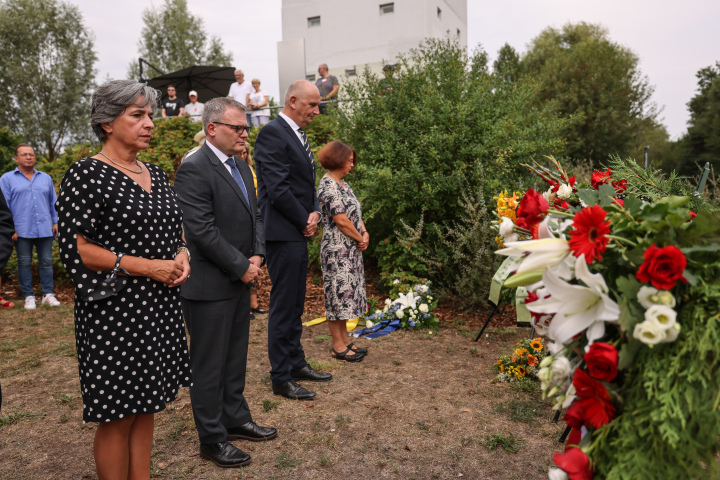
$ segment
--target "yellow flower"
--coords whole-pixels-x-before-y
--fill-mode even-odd
[[[516,375],[521,377],[525,377],[526,373],[525,368],[522,366],[518,366]]]
[[[539,338],[534,338],[530,344],[531,348],[536,351],[540,351],[543,349],[543,345],[541,339]]]
[[[528,350],[524,348],[520,348],[515,350],[514,354],[518,356],[518,357],[522,357],[528,354]]]
[[[505,369],[504,365],[501,364],[500,367],[500,373],[503,373]]]

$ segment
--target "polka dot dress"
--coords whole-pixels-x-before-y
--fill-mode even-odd
[[[142,164],[151,173],[152,187],[150,194],[118,169],[90,157],[74,163],[65,174],[58,199],[60,256],[75,285],[75,330],[85,422],[105,422],[136,414],[150,414],[163,410],[166,404],[176,399],[179,388],[190,385],[189,358],[181,309],[179,287],[171,288],[148,277],[129,277],[124,288],[117,293],[94,301],[83,300],[105,296],[102,283],[109,274],[87,269],[81,261],[76,245],[77,232],[116,254],[120,253],[151,259],[173,259],[179,246],[183,245],[181,236],[182,212],[165,173],[156,165]]]

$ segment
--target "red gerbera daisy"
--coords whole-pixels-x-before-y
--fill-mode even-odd
[[[606,212],[598,205],[584,208],[575,215],[573,224],[574,230],[569,233],[571,239],[569,242],[570,249],[577,258],[584,253],[586,262],[589,264],[596,258],[601,261],[603,251],[605,253],[609,240],[606,235],[610,233],[610,221],[605,222]]]

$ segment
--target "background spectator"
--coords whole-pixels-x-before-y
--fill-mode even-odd
[[[329,74],[328,68],[327,64],[321,64],[318,68],[318,72],[321,78],[318,79],[315,84],[319,91],[321,97],[321,101],[326,101],[336,99],[339,89],[339,82],[336,76]],[[327,103],[320,105],[320,114],[326,114],[327,110]]]
[[[202,121],[202,114],[204,110],[204,104],[197,101],[199,96],[195,90],[189,92],[188,96],[191,102],[184,107],[184,113],[188,114],[193,121],[200,122]]]
[[[175,86],[171,85],[167,87],[168,98],[163,101],[162,108],[162,118],[174,117],[184,114],[184,102],[176,96],[176,90]]]
[[[247,95],[253,92],[254,90],[250,82],[244,80],[244,72],[238,68],[235,72],[236,83],[232,84],[229,91],[228,97],[237,101],[246,107]],[[251,114],[249,110],[246,113],[246,118],[248,125],[251,125]]]
[[[251,83],[254,90],[253,92],[247,94],[247,105],[251,111],[252,126],[257,127],[268,123],[270,115],[270,109],[266,108],[269,104],[268,96],[266,92],[260,89],[260,79],[253,79]]]
[[[52,179],[49,175],[35,169],[36,159],[34,150],[30,145],[21,144],[16,147],[14,158],[18,165],[16,169],[0,177],[0,186],[13,216],[15,232],[12,238],[15,243],[18,263],[18,278],[25,303],[25,309],[36,309],[36,301],[32,285],[32,270],[33,246],[37,251],[40,281],[43,292],[42,304],[52,306],[60,305],[54,294],[52,258],[53,241],[58,232],[58,219],[55,207],[57,198]]]

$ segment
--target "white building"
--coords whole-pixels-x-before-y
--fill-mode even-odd
[[[346,76],[350,79],[367,65],[374,71],[381,72],[383,62],[392,64],[398,54],[418,46],[424,38],[432,37],[457,36],[462,46],[467,46],[467,0],[282,0],[282,29],[283,41],[278,43],[279,76],[282,93],[292,81],[302,78],[301,71],[308,80],[315,81],[318,66],[324,62],[328,65],[330,74],[340,77]]]

